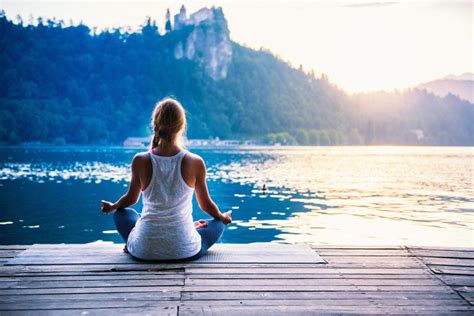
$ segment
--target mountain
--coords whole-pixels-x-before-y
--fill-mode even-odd
[[[467,80],[474,81],[474,73],[464,73],[460,75],[453,75],[453,74],[445,76],[443,79],[450,80]]]
[[[419,85],[418,88],[427,90],[439,96],[444,97],[450,93],[470,102],[474,104],[474,74],[470,73],[465,73],[459,76],[453,75],[449,75],[444,78],[432,81],[425,83]]]
[[[188,138],[207,138],[211,137],[253,139],[268,143],[329,145],[334,144],[417,144],[474,145],[474,106],[452,95],[439,97],[418,88],[401,92],[348,95],[330,82],[327,76],[316,77],[314,73],[294,68],[265,50],[254,50],[231,41],[227,22],[221,8],[205,8],[187,16],[184,6],[172,21],[169,15],[165,30],[159,30],[155,21],[148,19],[138,33],[115,29],[98,33],[85,25],[67,26],[56,20],[38,20],[37,25],[22,25],[21,20],[14,23],[0,13],[0,129],[0,142],[15,143],[34,141],[62,143],[103,144],[120,144],[129,136],[145,136],[150,134],[150,117],[153,106],[158,100],[170,95],[179,99],[186,108],[188,120]]]

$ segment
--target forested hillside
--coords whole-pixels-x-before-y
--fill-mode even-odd
[[[159,30],[153,21],[147,20],[140,31],[135,33],[112,30],[98,33],[84,25],[68,26],[56,21],[37,21],[36,25],[25,25],[19,21],[11,22],[3,13],[0,18],[0,142],[15,143],[34,141],[63,143],[100,144],[120,144],[127,136],[145,136],[150,134],[149,123],[152,108],[157,101],[168,95],[174,96],[183,103],[188,113],[188,138],[207,138],[211,137],[257,139],[266,143],[309,144],[429,144],[474,145],[474,105],[452,96],[441,98],[420,90],[350,96],[330,83],[325,76],[320,78],[290,66],[267,51],[256,51],[230,41],[226,20],[221,8],[201,10],[188,18],[182,11],[173,24],[167,24],[167,30]]]

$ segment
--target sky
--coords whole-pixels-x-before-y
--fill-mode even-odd
[[[415,1],[403,0],[361,0],[347,1],[271,0],[173,1],[131,0],[114,1],[108,0],[70,0],[66,1],[52,0],[0,0],[0,8],[4,9],[10,19],[19,14],[27,21],[29,16],[55,17],[67,21],[71,19],[76,23],[82,20],[85,24],[99,28],[129,26],[136,30],[148,16],[157,20],[159,27],[164,25],[166,8],[170,8],[172,15],[176,14],[183,3],[190,14],[204,7],[221,6],[227,19],[232,40],[256,49],[265,48],[297,67],[301,64],[306,71],[313,70],[317,74],[326,73],[332,82],[348,92],[365,92],[379,90],[403,89],[451,74],[473,73],[474,39],[474,28],[473,24],[474,0]]]

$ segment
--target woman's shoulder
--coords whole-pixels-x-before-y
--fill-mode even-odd
[[[149,150],[145,152],[140,152],[135,154],[132,161],[132,164],[139,165],[145,164],[149,162],[150,160]]]
[[[186,165],[190,166],[194,168],[201,169],[204,165],[205,167],[204,159],[200,156],[187,150],[186,149],[186,154],[183,159]]]
[[[186,154],[184,157],[184,159],[188,160],[190,162],[197,163],[202,162],[204,161],[202,157],[188,150],[185,150]]]

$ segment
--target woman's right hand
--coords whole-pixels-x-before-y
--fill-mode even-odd
[[[232,211],[229,211],[222,214],[221,212],[220,220],[226,225],[227,225],[232,222],[232,216],[231,218]]]
[[[108,213],[115,211],[114,204],[108,201],[102,200],[101,203],[101,208],[102,212],[107,214]]]

